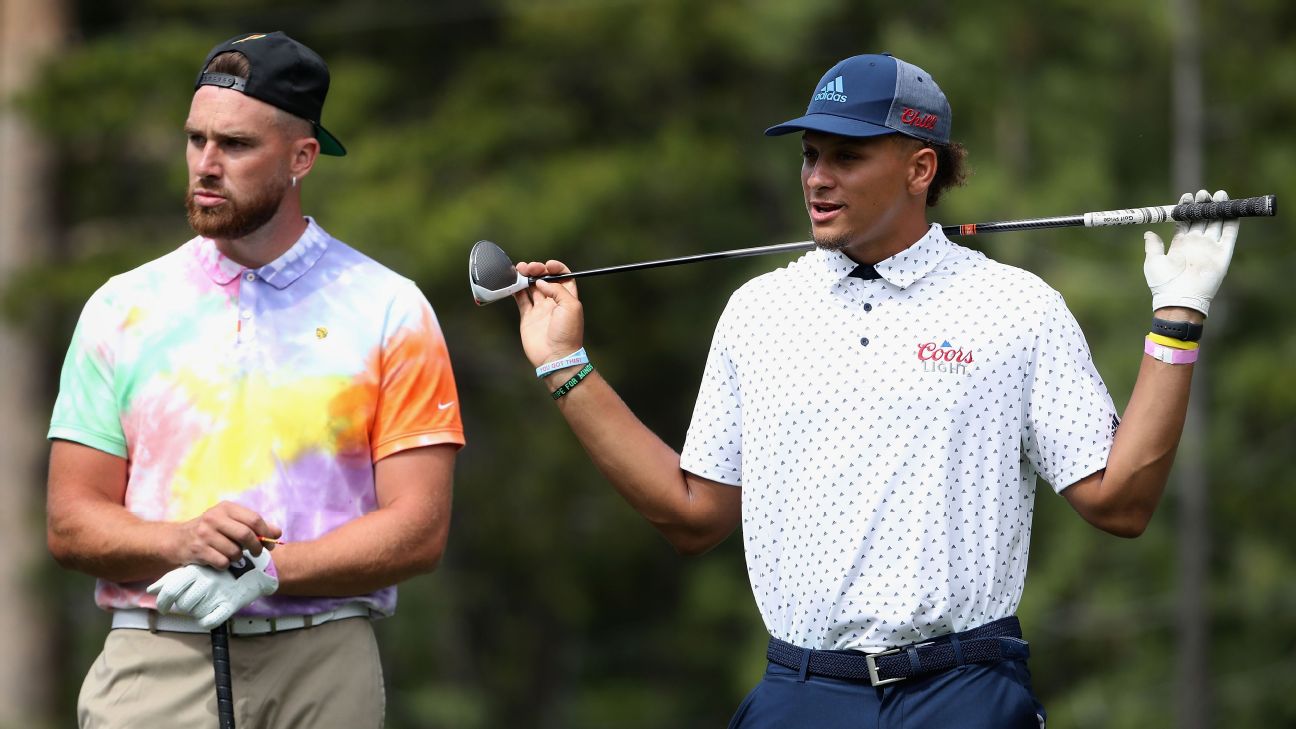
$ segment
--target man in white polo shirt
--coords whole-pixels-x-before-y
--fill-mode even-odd
[[[767,130],[768,135],[802,132],[802,188],[817,248],[788,266],[755,278],[735,292],[718,323],[683,454],[678,454],[644,427],[588,362],[582,346],[583,316],[574,283],[541,283],[517,294],[523,345],[577,436],[611,483],[683,553],[704,553],[742,523],[750,581],[770,637],[768,671],[731,723],[743,727],[1038,727],[1045,716],[1030,687],[1025,642],[1014,614],[1023,590],[1037,474],[1097,528],[1126,537],[1141,534],[1160,499],[1181,431],[1201,324],[1230,261],[1238,222],[1181,224],[1167,254],[1159,237],[1146,233],[1146,272],[1156,314],[1140,372],[1122,422],[1095,367],[1082,333],[1059,294],[1035,276],[952,243],[925,215],[944,190],[961,182],[963,149],[950,141],[950,109],[942,91],[925,71],[886,54],[843,59],[819,80],[805,115]],[[518,265],[529,276],[569,270],[553,261]]]

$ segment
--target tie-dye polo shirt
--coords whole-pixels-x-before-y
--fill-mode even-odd
[[[244,505],[282,528],[285,542],[309,541],[377,508],[373,463],[398,451],[434,444],[464,444],[459,403],[447,349],[435,313],[416,285],[334,238],[308,218],[308,228],[290,250],[266,266],[248,270],[221,254],[212,240],[198,237],[167,255],[109,280],[85,305],[65,361],[48,437],[77,442],[128,459],[125,507],[146,520],[190,520],[224,499]],[[318,613],[358,599],[384,616],[395,611],[395,586],[357,598],[264,597],[240,613],[262,616]],[[95,597],[100,608],[154,607],[156,599],[144,591],[147,582],[122,584],[98,580]]]

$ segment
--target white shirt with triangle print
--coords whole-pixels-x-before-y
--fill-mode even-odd
[[[1058,491],[1105,466],[1118,420],[1113,402],[1092,361],[1084,336],[1060,295],[1036,276],[952,243],[935,224],[922,239],[901,253],[877,264],[874,281],[849,276],[857,265],[842,253],[817,249],[782,268],[755,278],[734,293],[718,323],[681,460],[684,470],[743,489],[742,522],[749,578],[768,632],[799,647],[877,651],[967,629],[1014,614],[1023,591],[1037,473]]]

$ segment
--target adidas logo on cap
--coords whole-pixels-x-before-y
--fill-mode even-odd
[[[828,100],[843,103],[847,101],[847,97],[844,93],[843,76],[838,76],[827,84],[814,95],[813,100],[817,101],[822,100]]]

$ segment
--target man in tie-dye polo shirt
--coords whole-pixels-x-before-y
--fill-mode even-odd
[[[336,239],[302,213],[300,190],[320,154],[344,155],[344,147],[319,124],[329,76],[323,60],[305,46],[278,32],[237,36],[213,48],[201,67],[187,121],[188,221],[199,235],[167,255],[107,281],[84,308],[68,352],[52,419],[48,511],[48,545],[60,564],[96,576],[95,602],[113,614],[111,632],[81,691],[78,712],[81,727],[216,726],[209,629],[228,620],[237,723],[279,727],[378,727],[383,721],[384,687],[370,618],[394,613],[397,581],[434,569],[447,540],[454,459],[464,437],[449,356],[435,314],[417,286]],[[253,568],[235,578],[240,559]]]

